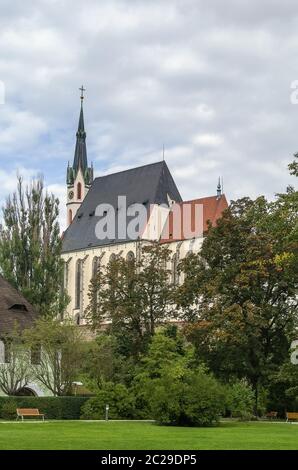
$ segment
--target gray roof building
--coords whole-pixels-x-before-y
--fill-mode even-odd
[[[67,252],[99,246],[114,243],[124,242],[125,240],[117,238],[118,231],[116,226],[116,238],[112,240],[101,240],[96,237],[95,228],[99,218],[95,213],[96,207],[100,204],[108,204],[112,206],[116,214],[125,209],[122,207],[118,207],[118,196],[126,196],[126,208],[136,203],[144,205],[148,212],[151,205],[169,204],[169,199],[178,202],[182,202],[181,196],[165,161],[154,163],[104,176],[98,177],[94,180],[73,221],[64,234],[62,252]],[[129,237],[125,239],[129,242]],[[129,223],[129,216],[127,220]]]

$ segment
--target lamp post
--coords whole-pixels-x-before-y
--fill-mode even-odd
[[[78,386],[82,386],[84,384],[81,382],[72,382],[72,385],[74,385],[74,391],[76,397],[77,394],[77,390]]]
[[[105,409],[105,419],[107,422],[109,418],[108,414],[109,416],[109,406],[110,405],[106,404]]]

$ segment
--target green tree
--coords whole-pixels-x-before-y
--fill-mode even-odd
[[[32,378],[32,373],[30,365],[30,351],[25,347],[20,328],[16,325],[9,335],[2,336],[1,340],[4,344],[5,352],[3,359],[0,364],[0,388],[6,395],[15,395],[21,389],[27,386],[30,382]]]
[[[87,315],[94,329],[101,327],[103,321],[111,321],[111,332],[122,341],[122,354],[131,355],[137,358],[142,351],[146,350],[147,345],[154,334],[157,326],[168,321],[169,316],[173,315],[172,311],[174,286],[169,281],[169,270],[167,269],[170,253],[169,249],[156,243],[143,247],[140,261],[126,260],[120,257],[110,261],[106,267],[101,267],[97,275],[91,282],[89,293],[90,302],[87,311]]]
[[[7,199],[6,204],[3,208],[3,223],[0,229],[0,262],[1,272],[6,279],[22,292],[27,299],[35,306],[40,314],[57,315],[63,311],[67,303],[67,298],[61,289],[63,276],[63,264],[60,257],[61,249],[61,239],[58,221],[59,207],[59,201],[53,196],[45,192],[43,181],[40,177],[24,188],[22,178],[18,177],[17,191]]]
[[[185,425],[210,425],[217,422],[221,412],[224,412],[225,404],[225,389],[205,369],[203,365],[199,366],[195,358],[193,345],[189,344],[178,330],[169,326],[158,331],[152,340],[147,354],[143,355],[139,364],[136,369],[136,374],[131,388],[136,398],[136,407],[140,418],[149,417],[156,419],[160,424]]]
[[[298,177],[298,154],[297,152],[294,156],[294,158],[293,162],[289,164],[289,166],[290,174]]]
[[[160,380],[165,374],[173,378],[183,376],[184,371],[197,366],[194,354],[194,350],[193,346],[185,341],[185,339],[175,326],[170,325],[159,330],[154,336],[147,352],[141,356],[140,360],[135,369],[134,376],[131,387],[136,398],[136,408],[138,411],[138,417],[142,419],[147,418],[152,418],[151,400],[152,392],[156,380]]]
[[[29,349],[41,351],[38,363],[32,366],[32,374],[35,380],[39,381],[43,385],[56,396],[71,395],[72,393],[73,382],[77,380],[81,371],[82,361],[82,352],[83,338],[81,330],[75,324],[64,322],[63,324],[56,320],[42,318],[37,321],[35,327],[29,329],[24,332],[25,343]]]
[[[281,385],[281,390],[279,390],[280,396],[280,401],[284,400],[284,408],[289,411],[292,409],[292,411],[295,411],[298,405],[298,364],[293,364],[288,361],[286,361],[280,368],[276,374],[272,377],[273,383],[277,385],[277,389]]]
[[[298,207],[297,192],[289,187],[286,194],[278,195],[275,202],[267,202],[262,196],[255,201],[245,198],[232,203],[214,228],[210,226],[200,254],[191,256],[184,260],[181,267],[186,279],[177,294],[177,303],[181,310],[181,316],[190,322],[187,331],[188,337],[196,345],[197,353],[218,376],[227,379],[233,377],[248,378],[254,389],[257,409],[258,393],[259,388],[288,356],[289,344],[294,335],[297,322],[297,261]]]
[[[81,419],[105,419],[105,413],[106,405],[109,405],[108,417],[112,419],[129,419],[134,418],[135,404],[134,396],[129,391],[125,385],[121,384],[117,384],[110,382],[106,382],[102,388],[98,391],[97,396],[91,398],[83,405]]]
[[[230,412],[231,416],[241,418],[246,420],[251,418],[253,414],[255,398],[254,400],[254,393],[251,386],[244,380],[238,380],[233,383],[228,385],[226,389],[226,409]]]
[[[88,388],[96,393],[103,388],[107,382],[125,382],[127,377],[127,369],[129,369],[129,361],[118,353],[117,341],[115,337],[106,333],[101,333],[94,339],[96,340],[86,342],[83,346],[82,375],[82,380]]]
[[[150,392],[149,402],[153,417],[161,424],[171,425],[202,426],[210,426],[216,424],[219,420],[220,416],[225,410],[225,390],[214,377],[207,373],[203,368],[191,369],[184,368],[181,372],[181,374],[177,374],[177,370],[174,364],[164,369],[161,378],[153,380],[147,384]]]

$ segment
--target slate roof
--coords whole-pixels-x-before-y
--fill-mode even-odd
[[[13,287],[0,275],[0,336],[8,334],[13,330],[16,322],[20,325],[21,329],[32,327],[36,319],[39,316],[30,303],[24,298],[22,294]]]
[[[73,221],[64,234],[62,252],[67,252],[124,241],[117,238],[113,240],[99,240],[95,234],[95,226],[99,219],[94,213],[98,204],[103,203],[107,203],[113,206],[116,212],[122,209],[118,207],[118,195],[126,195],[127,199],[127,207],[135,203],[143,203],[148,210],[151,204],[168,204],[168,196],[173,200],[177,202],[182,202],[180,194],[165,161],[151,164],[96,178],[86,196]]]

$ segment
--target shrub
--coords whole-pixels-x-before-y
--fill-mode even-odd
[[[1,418],[7,420],[17,419],[16,418],[16,410],[17,406],[16,402],[10,399],[9,399],[2,405],[1,410]]]
[[[116,384],[109,382],[104,385],[104,387],[99,392],[96,397],[91,398],[82,406],[81,419],[105,419],[105,409],[107,403],[109,406],[109,418],[114,419],[128,419],[134,417],[135,403],[135,399],[123,384]]]
[[[173,377],[173,373],[165,374],[161,379],[152,380],[149,386],[151,394],[150,403],[153,416],[159,424],[190,426],[209,426],[217,423],[221,414],[224,410],[225,400],[225,393],[223,388],[216,379],[199,369],[200,370],[184,370],[180,377]]]
[[[244,380],[242,380],[234,383],[234,384],[227,386],[226,393],[226,406],[229,413],[232,417],[236,417],[240,418],[244,420],[251,419],[253,415],[254,404],[255,400],[254,393],[251,386]]]
[[[11,415],[14,419],[16,416],[16,408],[38,408],[42,414],[43,412],[47,419],[79,419],[82,405],[89,399],[86,397],[78,397],[74,396],[64,397],[28,397],[0,397],[0,418],[9,419],[5,410],[7,409],[11,409]]]

